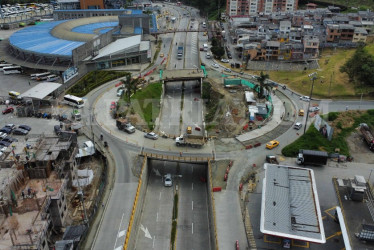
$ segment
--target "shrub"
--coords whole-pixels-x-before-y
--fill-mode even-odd
[[[127,72],[117,71],[93,71],[88,73],[73,86],[69,89],[67,93],[73,95],[80,97],[84,96],[91,91],[96,88],[107,82],[120,78],[129,74],[131,74]]]

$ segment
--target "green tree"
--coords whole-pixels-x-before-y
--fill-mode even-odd
[[[258,80],[258,84],[255,85],[254,89],[256,90],[258,89],[257,93],[259,98],[263,98],[264,96],[264,90],[267,90],[269,94],[271,91],[271,87],[267,82],[266,80],[270,77],[269,76],[268,74],[264,74],[261,70],[260,76],[256,79]]]
[[[127,102],[130,102],[130,98],[132,94],[135,94],[137,89],[137,85],[140,83],[139,78],[132,78],[131,75],[127,75],[125,81],[123,78],[121,81],[124,86],[125,90],[125,100],[127,100]]]
[[[366,50],[364,46],[357,48],[357,49],[352,57],[342,66],[339,71],[347,73],[347,74],[351,81],[368,85],[374,85],[374,57]]]
[[[225,52],[223,47],[212,47],[211,50],[213,54],[214,54],[216,58],[221,58],[224,54]]]

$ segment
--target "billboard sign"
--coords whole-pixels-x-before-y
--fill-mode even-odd
[[[72,79],[73,78],[78,75],[78,71],[77,67],[71,67],[69,68],[65,71],[62,73],[63,82],[65,83]]]
[[[316,115],[315,118],[314,127],[325,137],[330,141],[331,141],[333,133],[333,128],[324,120],[318,115]]]

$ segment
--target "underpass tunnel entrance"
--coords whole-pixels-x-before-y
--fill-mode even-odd
[[[209,201],[210,193],[208,167],[208,163],[192,163],[151,159],[147,159],[147,168],[148,178],[145,194],[139,226],[136,237],[135,249],[168,249],[171,244],[175,244],[176,249],[213,249],[214,243],[211,243],[211,218],[213,218]],[[149,237],[144,237],[144,228],[146,228]]]
[[[186,92],[193,91],[196,93],[200,93],[201,94],[202,89],[202,85],[200,80],[188,80],[190,81],[185,81],[169,82],[165,82],[164,85],[164,94],[175,93],[182,92],[182,91]]]

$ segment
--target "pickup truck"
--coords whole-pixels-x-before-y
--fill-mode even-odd
[[[126,118],[118,118],[116,121],[116,125],[119,130],[123,130],[128,133],[130,134],[135,132],[135,127],[129,122],[128,121]]]
[[[186,135],[180,135],[182,136],[175,138],[176,146],[188,146],[197,148],[201,148],[204,145],[205,141],[203,136],[194,135],[188,134],[184,134]]]

